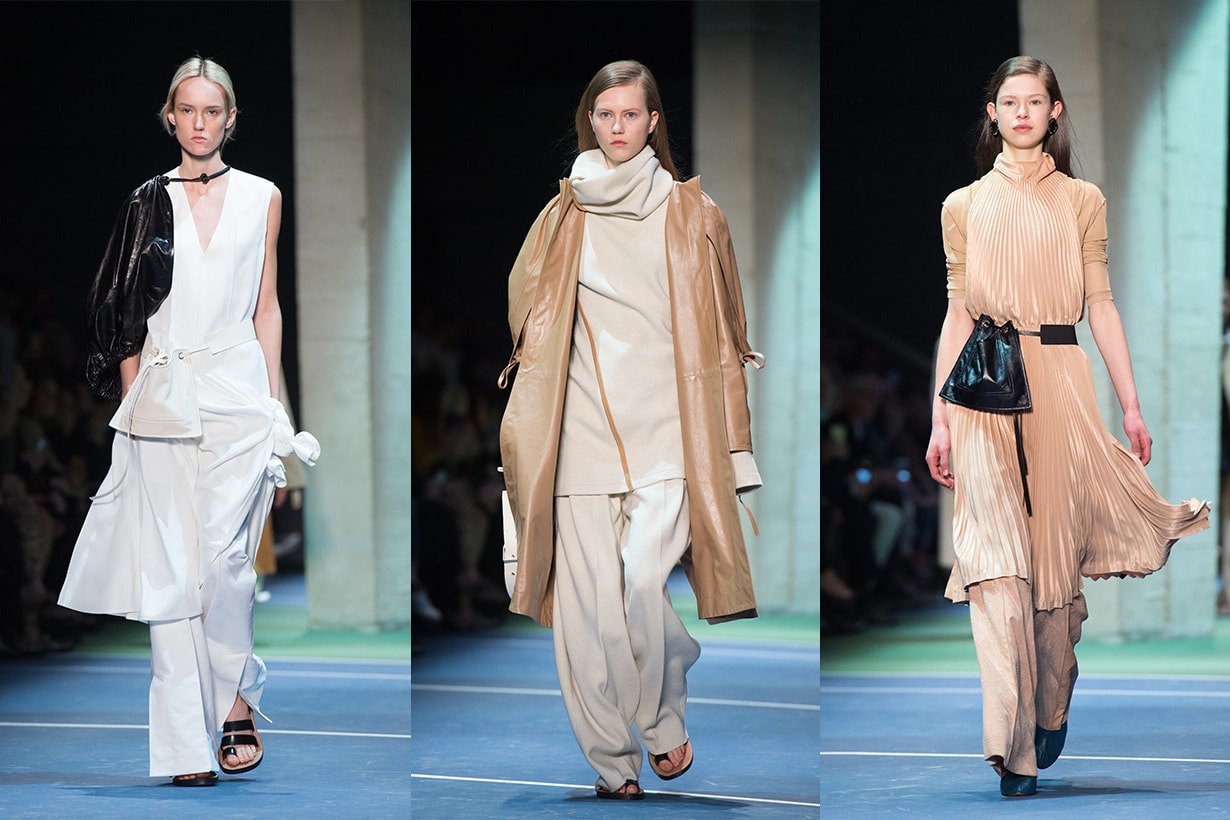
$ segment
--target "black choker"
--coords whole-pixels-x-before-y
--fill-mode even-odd
[[[208,174],[202,173],[199,177],[185,178],[174,178],[162,177],[163,184],[165,185],[171,182],[198,182],[203,184],[207,184],[211,180],[221,176],[231,170],[230,166],[227,166],[212,174]]]

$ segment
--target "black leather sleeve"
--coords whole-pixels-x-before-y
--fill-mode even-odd
[[[95,394],[106,399],[119,399],[121,394],[119,362],[140,351],[146,337],[146,321],[169,294],[172,282],[174,221],[166,178],[159,175],[146,182],[132,192],[118,214],[102,260],[87,299],[87,313],[89,346],[86,370],[87,381]]]

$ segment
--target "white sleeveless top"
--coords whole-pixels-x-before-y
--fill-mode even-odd
[[[149,335],[172,349],[199,346],[207,335],[254,316],[264,264],[269,205],[274,185],[269,181],[233,168],[228,173],[228,186],[216,228],[207,248],[202,248],[183,183],[170,183],[169,192],[174,212],[174,263],[171,293],[148,321]],[[178,168],[167,174],[172,177],[180,176]]]
[[[240,550],[254,556],[282,463],[274,453],[279,433],[278,402],[271,397],[268,372],[261,346],[253,337],[215,354],[208,349],[191,355],[191,368],[202,429],[200,438],[152,439],[116,434],[112,450],[112,465],[89,510],[76,543],[59,600],[62,605],[79,611],[110,614],[148,622],[182,619],[202,614],[202,580]],[[207,336],[253,319],[263,272],[269,207],[273,183],[232,168],[217,227],[208,247],[202,250],[182,183],[168,186],[174,213],[174,262],[171,292],[149,320],[145,351],[201,348]]]

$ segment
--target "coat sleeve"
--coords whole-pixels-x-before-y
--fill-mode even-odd
[[[90,331],[86,378],[93,392],[104,399],[119,399],[121,392],[119,362],[140,351],[145,340],[147,320],[170,292],[173,261],[173,212],[164,177],[154,177],[134,191],[118,214],[102,260],[87,298],[87,319]]]
[[[719,354],[722,373],[728,444],[731,452],[752,452],[752,445],[747,377],[744,365],[749,363],[758,369],[764,366],[765,357],[752,349],[747,337],[747,325],[743,298],[737,265],[728,225],[723,213],[708,195],[702,193],[702,201],[716,301],[719,307]]]
[[[500,375],[498,383],[501,388],[507,386],[509,375],[518,363],[522,340],[522,332],[534,305],[544,255],[551,235],[558,224],[562,196],[557,195],[542,209],[527,233],[509,275],[508,282],[508,320],[513,350],[508,363]]]

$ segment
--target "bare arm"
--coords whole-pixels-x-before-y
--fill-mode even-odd
[[[280,191],[275,187],[270,200],[266,238],[265,259],[253,322],[257,338],[264,354],[270,382],[270,396],[279,398],[282,334],[282,317],[277,292],[277,244],[280,226],[282,200]]]
[[[1146,465],[1150,462],[1152,440],[1141,414],[1128,345],[1120,316],[1113,301],[1108,299],[1089,305],[1088,314],[1090,328],[1110,376],[1112,384],[1124,414],[1124,430],[1134,454]]]
[[[951,442],[949,433],[945,401],[939,397],[939,391],[955,363],[958,356],[974,327],[974,322],[967,310],[963,299],[950,299],[941,330],[936,356],[935,383],[936,393],[933,397],[932,431],[926,454],[926,459],[932,478],[949,489],[953,489],[954,481],[950,465]]]
[[[119,366],[122,389],[121,399],[126,396],[134,381],[139,370],[140,358],[141,353],[137,353],[120,361]]]

